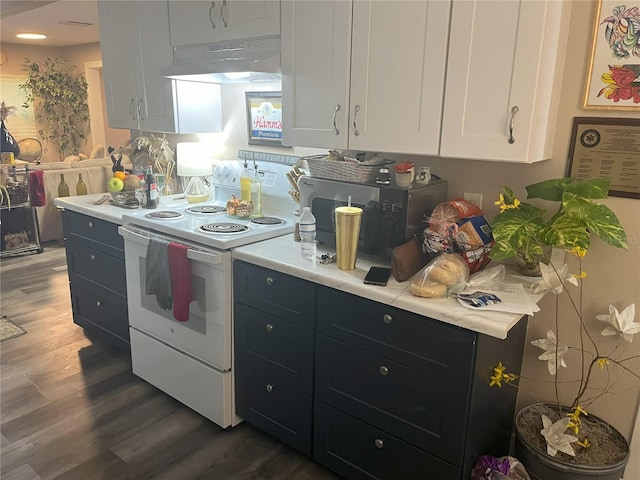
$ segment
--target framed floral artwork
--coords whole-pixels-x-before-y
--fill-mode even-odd
[[[598,0],[594,23],[592,45],[583,103],[583,109],[630,111],[640,111],[640,28],[640,0]]]

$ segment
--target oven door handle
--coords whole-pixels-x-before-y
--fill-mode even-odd
[[[187,258],[195,261],[212,265],[221,265],[224,261],[224,254],[216,254],[190,248],[187,249]],[[144,234],[137,231],[122,227],[120,227],[118,231],[123,238],[147,246],[149,242],[149,238],[148,234]],[[157,238],[162,238],[166,240],[164,237],[157,236]]]

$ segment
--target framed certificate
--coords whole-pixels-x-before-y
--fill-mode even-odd
[[[604,177],[611,177],[609,196],[614,196],[634,198],[640,198],[640,118],[615,118],[575,117],[573,125],[568,162],[567,175],[581,179]]]

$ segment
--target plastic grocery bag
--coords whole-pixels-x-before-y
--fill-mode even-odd
[[[443,253],[431,261],[413,277],[409,290],[410,293],[416,296],[430,298],[437,298],[444,297],[453,293],[458,293],[464,289],[469,279],[469,267],[459,254]]]
[[[472,472],[471,477],[472,480],[531,480],[525,468],[519,460],[513,457],[507,456],[497,458],[489,455],[486,455],[479,458]]]

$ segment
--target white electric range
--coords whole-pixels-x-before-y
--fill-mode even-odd
[[[240,197],[240,177],[243,161],[220,161],[212,175],[213,193],[211,200],[190,205],[182,195],[163,197],[156,209],[141,208],[125,213],[119,232],[124,238],[132,365],[134,373],[224,428],[235,425],[241,421],[235,412],[233,357],[233,307],[231,250],[236,247],[290,233],[293,229],[293,212],[298,206],[288,194],[289,186],[286,174],[292,167],[286,163],[257,162],[262,184],[262,215],[257,218],[237,218],[226,215],[226,202],[233,196]],[[150,242],[174,242],[186,246],[191,269],[191,300],[188,304],[188,321],[178,321],[174,312],[152,294],[147,294],[147,260]],[[169,261],[153,257],[154,264]]]

